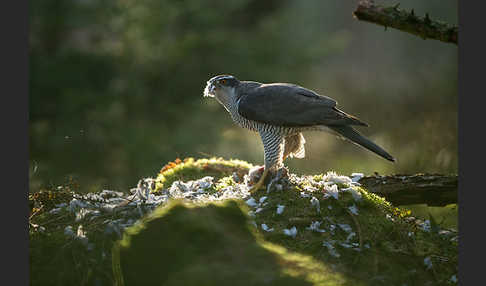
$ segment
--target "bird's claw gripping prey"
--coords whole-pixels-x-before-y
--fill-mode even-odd
[[[266,185],[267,193],[268,193],[275,187],[279,185],[285,184],[285,179],[289,177],[289,172],[287,167],[283,167],[273,173],[269,171],[265,172],[264,165],[259,167],[251,168],[248,174],[248,179],[247,184],[252,187],[248,192],[252,193],[256,191]]]
[[[269,169],[264,169],[263,173],[257,182],[249,189],[249,193],[251,194],[255,192],[263,186],[264,184],[265,179],[269,171],[267,170]]]
[[[204,97],[214,97],[230,114],[234,122],[240,126],[259,133],[264,147],[264,170],[263,174],[256,184],[251,187],[250,192],[254,192],[263,186],[266,176],[283,167],[283,161],[288,157],[304,158],[305,154],[303,131],[326,131],[348,140],[373,152],[390,161],[396,161],[393,157],[380,147],[356,131],[352,126],[368,126],[368,124],[338,109],[336,101],[329,97],[320,95],[313,91],[294,84],[284,83],[274,83],[266,84],[250,81],[241,81],[231,75],[218,75],[208,80],[204,92]]]

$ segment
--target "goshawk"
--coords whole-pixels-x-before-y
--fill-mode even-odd
[[[380,147],[353,129],[352,125],[363,126],[369,126],[357,118],[336,108],[336,101],[326,96],[320,95],[313,91],[294,84],[280,83],[263,84],[258,82],[248,81],[240,81],[232,75],[218,75],[209,80],[204,90],[204,97],[214,97],[230,114],[234,122],[242,127],[258,132],[263,143],[264,151],[264,172],[260,179],[250,190],[251,193],[261,187],[268,172],[273,172],[283,167],[283,161],[288,157],[304,158],[305,154],[303,131],[326,131],[357,144],[373,152],[390,161],[396,161],[393,157]]]

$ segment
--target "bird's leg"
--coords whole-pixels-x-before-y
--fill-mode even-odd
[[[266,188],[268,194],[269,193],[270,193],[272,189],[273,189],[278,185],[280,180],[284,178],[288,177],[288,170],[285,166],[281,165],[283,166],[276,171],[274,176],[271,175],[271,179]],[[277,188],[277,190],[280,189],[281,191],[281,184],[280,187]]]
[[[284,148],[284,138],[279,135],[269,134],[264,130],[259,131],[264,147],[264,159],[265,163],[264,167],[264,171],[262,175],[256,184],[251,187],[250,194],[256,191],[263,186],[267,177],[269,172],[273,172],[279,169],[280,166],[283,166],[282,160]]]
[[[282,166],[277,172],[276,174],[276,178],[279,180],[283,178],[287,178],[289,173],[289,171],[287,167],[286,166]]]

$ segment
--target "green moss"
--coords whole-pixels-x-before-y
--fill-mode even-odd
[[[268,205],[260,212],[256,214],[255,220],[259,228],[262,223],[275,230],[271,232],[261,231],[266,241],[274,243],[301,254],[310,256],[328,265],[333,264],[336,270],[349,279],[355,279],[369,285],[400,285],[404,283],[411,285],[423,285],[428,282],[441,285],[457,272],[457,245],[437,234],[426,232],[407,219],[412,213],[408,210],[394,207],[383,198],[368,192],[362,188],[357,189],[362,195],[362,200],[356,201],[349,192],[340,192],[338,201],[331,197],[324,199],[321,191],[313,194],[320,201],[320,213],[310,203],[310,198],[301,198],[299,187],[279,192],[274,192],[269,195],[263,190],[254,195],[256,200],[263,196],[268,196]],[[361,251],[343,247],[338,244],[334,245],[340,256],[339,258],[332,256],[323,245],[322,241],[345,241],[349,234],[337,228],[333,235],[329,230],[331,224],[348,224],[356,234],[352,242],[361,243]],[[313,220],[322,222],[321,229],[327,229],[325,233],[313,232],[306,229]],[[294,239],[283,234],[283,229],[288,229],[295,225],[298,231]],[[433,257],[434,269],[425,269],[424,258],[428,256]],[[287,206],[281,215],[275,214],[278,203]],[[359,215],[353,215],[348,208],[353,205],[357,207]],[[319,175],[313,179],[323,176]],[[365,243],[369,248],[364,247]]]
[[[441,207],[433,206],[429,206],[425,204],[417,204],[415,205],[411,205],[403,206],[409,209],[414,213],[414,216],[419,217],[424,220],[433,217],[437,220],[440,225],[448,228],[452,228],[457,229],[458,225],[458,204],[452,204],[445,206]]]
[[[100,227],[105,219],[116,219],[113,215],[100,216],[95,219],[84,218],[76,222],[74,215],[66,210],[56,213],[43,212],[32,218],[31,223],[41,226],[46,230],[41,231],[30,228],[29,236],[30,280],[30,285],[113,285],[110,249],[116,238],[104,234],[104,228]],[[93,247],[90,251],[84,242],[64,233],[66,227],[71,226],[75,235],[79,225],[83,226]]]
[[[402,208],[397,208],[383,198],[357,187],[362,199],[357,202],[350,192],[339,192],[339,199],[325,198],[322,188],[313,192],[305,191],[310,197],[303,197],[300,193],[313,183],[307,180],[299,186],[292,185],[281,191],[274,191],[268,194],[262,189],[251,196],[258,202],[263,196],[267,197],[259,212],[240,201],[227,201],[216,204],[197,204],[180,201],[171,201],[126,230],[123,239],[112,247],[116,238],[105,235],[105,222],[121,218],[117,212],[102,214],[93,219],[88,217],[76,222],[74,216],[67,211],[57,213],[39,212],[29,222],[46,227],[44,232],[30,231],[31,285],[92,285],[98,283],[112,285],[114,277],[128,285],[141,285],[148,283],[170,285],[202,285],[210,281],[212,285],[227,285],[228,280],[237,285],[279,284],[284,285],[403,285],[444,285],[457,271],[457,241],[436,232],[425,232],[409,218],[414,213]],[[210,192],[218,192],[225,187],[236,184],[231,174],[236,171],[241,179],[251,166],[243,161],[214,159],[189,159],[172,164],[158,175],[158,188],[167,187],[176,179],[190,180],[213,175],[216,183]],[[89,239],[95,246],[90,252],[78,241],[64,235],[64,228],[70,224],[75,232],[80,223],[84,226]],[[349,225],[356,234],[348,243],[359,243],[360,251],[342,246],[338,242],[345,242],[349,234],[338,227],[339,223]],[[341,257],[334,257],[322,243],[336,240],[335,248]],[[314,221],[321,222],[322,233],[306,229]],[[298,231],[295,238],[285,235],[283,231],[295,226]],[[430,257],[434,266],[429,270],[424,264],[425,257]],[[319,211],[310,202],[312,195],[319,200]],[[283,214],[276,214],[277,205],[286,205]],[[314,181],[324,180],[325,174],[312,175]],[[270,232],[262,231],[261,223],[275,230]],[[358,215],[352,215],[349,206],[357,207]],[[250,209],[255,216],[248,217]],[[331,224],[337,228],[330,232]],[[343,183],[340,187],[349,187]]]
[[[209,159],[200,159],[196,160],[193,158],[188,158],[176,164],[168,165],[169,168],[165,167],[158,175],[156,179],[156,192],[164,188],[170,187],[173,182],[179,180],[186,181],[199,179],[205,176],[212,176],[217,180],[226,176],[230,175],[235,171],[241,179],[248,170],[254,166],[244,161],[238,160],[225,160],[221,158],[216,158],[214,157]]]
[[[212,285],[228,285],[229,280],[234,285],[331,285],[342,284],[345,280],[339,273],[335,273],[324,264],[310,257],[289,251],[282,247],[263,241],[250,225],[245,214],[247,208],[236,201],[228,201],[223,203],[198,206],[176,202],[157,210],[139,225],[128,229],[122,241],[114,248],[115,260],[119,258],[120,263],[115,263],[115,273],[122,273],[125,285],[203,285],[210,281]]]

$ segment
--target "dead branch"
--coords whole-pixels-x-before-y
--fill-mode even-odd
[[[384,28],[390,27],[419,36],[424,39],[428,38],[438,40],[449,43],[453,43],[457,45],[458,41],[458,27],[450,25],[444,22],[436,20],[432,20],[427,12],[424,17],[416,16],[413,9],[409,12],[398,8],[399,4],[391,6],[377,5],[371,0],[359,0],[357,9],[353,12],[353,16],[359,20],[371,22],[386,27]]]

